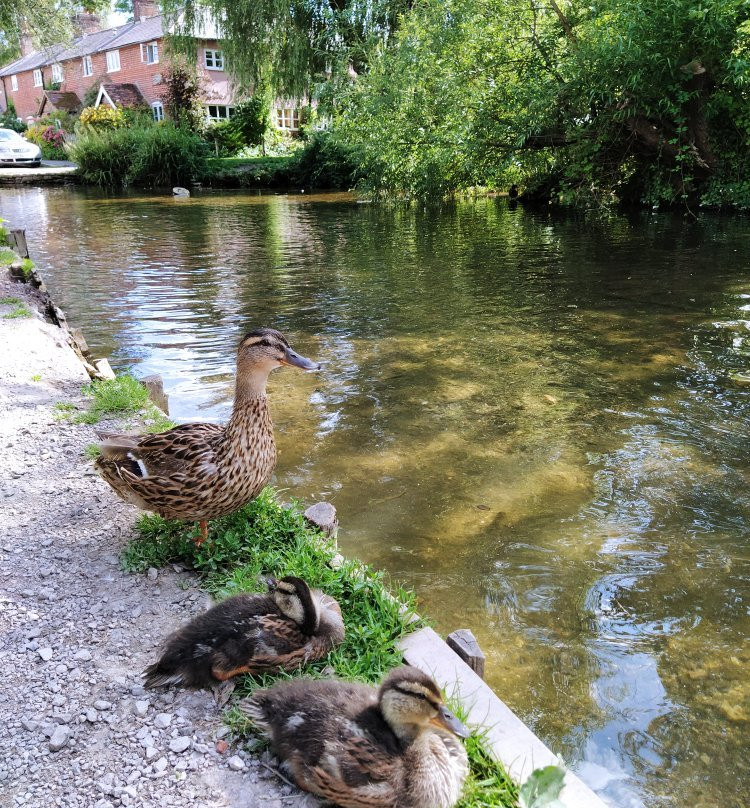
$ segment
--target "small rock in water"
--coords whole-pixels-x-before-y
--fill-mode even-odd
[[[191,743],[191,738],[187,736],[179,736],[179,737],[172,739],[169,744],[169,749],[175,753],[182,753],[190,747]]]
[[[65,725],[58,725],[53,732],[49,742],[49,749],[54,752],[59,751],[68,743],[70,736],[70,729]]]

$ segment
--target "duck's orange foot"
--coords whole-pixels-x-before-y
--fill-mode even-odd
[[[200,547],[204,541],[208,540],[208,522],[204,520],[199,521],[200,531],[199,535],[195,537],[195,543],[196,547]]]

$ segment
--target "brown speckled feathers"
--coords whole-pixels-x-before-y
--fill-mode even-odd
[[[316,590],[312,590],[300,579],[284,577],[278,585],[288,582],[301,591],[304,602],[295,595],[302,608],[295,619],[285,614],[275,599],[275,590],[270,594],[245,594],[234,596],[218,604],[177,631],[168,638],[161,658],[144,672],[147,687],[178,685],[195,688],[212,686],[242,673],[259,673],[293,669],[304,663],[322,658],[345,637],[338,602]]]
[[[424,722],[418,728],[406,710],[406,723],[399,728],[386,717],[381,696],[387,690],[398,699],[415,702],[417,712],[430,701],[445,712],[438,689],[430,678],[411,668],[397,669],[386,678],[380,691],[360,684],[334,680],[299,680],[279,683],[266,690],[257,691],[241,705],[242,709],[269,738],[284,767],[299,786],[346,808],[450,808],[459,798],[468,770],[466,753],[462,745],[452,734],[435,729],[429,719],[413,718]]]

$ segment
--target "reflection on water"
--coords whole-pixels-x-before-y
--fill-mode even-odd
[[[281,452],[276,484],[305,501],[328,497],[341,511],[343,551],[376,563],[419,590],[424,606],[443,630],[471,626],[488,656],[488,678],[504,699],[612,805],[741,808],[750,783],[747,753],[750,697],[748,490],[750,405],[750,274],[745,247],[750,230],[746,221],[715,219],[692,225],[670,217],[622,218],[596,224],[510,210],[498,199],[432,213],[384,209],[339,196],[303,197],[208,194],[176,201],[169,197],[109,197],[72,190],[0,190],[2,216],[23,227],[54,294],[94,348],[121,369],[163,374],[177,419],[224,419],[229,411],[235,345],[245,330],[263,323],[281,328],[299,351],[326,363],[318,377],[279,371],[272,378],[272,404]]]

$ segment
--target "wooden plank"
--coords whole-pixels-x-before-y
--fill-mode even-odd
[[[446,636],[446,643],[480,678],[484,679],[485,665],[485,657],[473,633],[468,629],[459,629]]]

